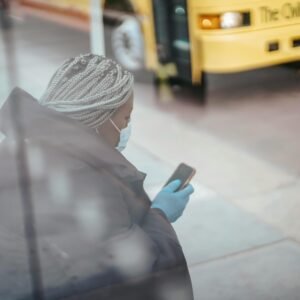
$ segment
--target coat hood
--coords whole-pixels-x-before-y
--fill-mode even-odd
[[[15,134],[16,124],[20,129],[20,138],[24,141],[29,141],[33,140],[39,143],[46,144],[53,147],[59,147],[64,151],[68,152],[70,155],[77,156],[94,166],[100,166],[108,168],[119,178],[125,179],[130,181],[145,180],[145,175],[137,170],[120,152],[113,148],[92,129],[60,113],[40,105],[38,101],[25,91],[19,88],[15,88],[5,102],[0,111],[0,131],[9,139],[15,139]]]

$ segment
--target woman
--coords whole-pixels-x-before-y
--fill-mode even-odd
[[[106,225],[109,229],[101,240],[101,247],[112,242],[119,246],[107,248],[117,250],[121,255],[117,261],[113,263],[108,258],[114,255],[114,250],[101,251],[97,254],[103,257],[108,268],[97,270],[102,276],[96,284],[104,288],[111,287],[105,296],[101,295],[100,299],[108,298],[113,299],[179,299],[184,300],[193,298],[191,284],[185,259],[175,233],[170,223],[176,221],[182,214],[194,189],[190,185],[176,193],[180,181],[173,181],[161,191],[151,203],[143,188],[144,175],[136,170],[120,153],[126,147],[130,134],[131,125],[130,121],[133,108],[133,75],[111,60],[104,57],[91,54],[85,54],[68,60],[61,65],[52,78],[47,89],[40,100],[40,104],[65,115],[88,128],[97,134],[98,142],[106,145],[103,150],[99,150],[99,154],[109,172],[102,172],[99,176],[99,183],[107,192],[104,201],[105,215],[110,217]],[[134,259],[129,255],[135,255]]]

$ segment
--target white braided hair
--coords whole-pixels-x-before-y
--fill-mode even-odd
[[[132,74],[110,59],[98,55],[90,54],[85,54],[66,60],[59,68],[53,76],[44,94],[41,98],[39,102],[43,105],[65,114],[71,118],[79,121],[92,128],[98,128],[116,112],[118,108],[124,104],[132,96],[134,79]]]

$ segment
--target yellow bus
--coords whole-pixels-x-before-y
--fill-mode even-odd
[[[103,0],[105,16],[107,19],[114,17],[119,20],[111,36],[112,48],[117,60],[130,70],[136,70],[144,68],[157,72],[164,66],[170,76],[175,76],[194,85],[203,85],[203,74],[208,73],[224,74],[243,71],[290,62],[296,62],[300,60],[300,1],[294,0],[253,0],[249,1],[241,0]],[[58,5],[82,11],[88,14],[90,0],[21,0],[25,2],[49,2],[52,6]]]

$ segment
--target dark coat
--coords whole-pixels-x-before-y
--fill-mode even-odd
[[[41,106],[30,95],[19,89],[15,89],[1,110],[1,130],[7,137],[0,145],[0,282],[0,299],[32,299],[27,247],[28,241],[24,234],[24,211],[28,213],[28,208],[24,203],[24,195],[33,201],[34,219],[30,221],[36,232],[43,290],[46,299],[131,299],[153,299],[188,300],[193,299],[191,283],[184,255],[173,228],[161,211],[150,208],[151,203],[143,188],[144,175],[133,166],[117,151],[108,145],[92,130],[58,113]],[[18,123],[21,130],[18,140],[12,129]],[[12,117],[17,111],[17,118],[15,124]]]

